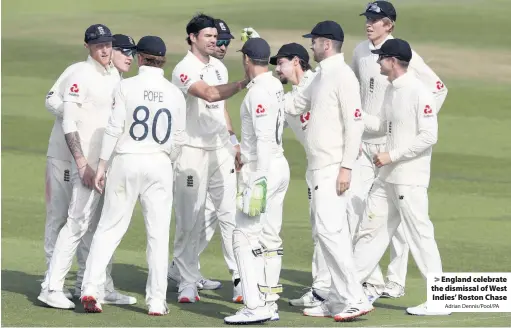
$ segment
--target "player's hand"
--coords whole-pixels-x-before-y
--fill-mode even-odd
[[[338,174],[336,186],[337,195],[339,196],[341,195],[350,188],[351,178],[351,170],[343,167],[341,167]]]
[[[261,177],[256,180],[242,192],[237,194],[237,208],[244,213],[251,217],[258,216],[265,212],[266,208],[267,186],[267,181],[266,177]]]
[[[80,178],[84,186],[85,186],[90,189],[94,189],[94,182],[95,174],[94,170],[90,167],[91,166],[87,164],[78,170]]]
[[[105,172],[100,172],[99,169],[96,173],[94,180],[94,188],[98,193],[102,194],[104,189],[105,184],[106,174]]]
[[[241,41],[244,42],[251,38],[260,38],[260,35],[251,27],[247,27],[249,28],[244,28],[241,33]]]
[[[237,145],[234,147],[236,152],[235,159],[235,168],[238,173],[241,169],[243,165],[241,158],[240,146],[238,145]]]
[[[381,152],[383,153],[379,153],[373,156],[373,163],[379,168],[385,165],[392,163],[392,161],[388,152]]]

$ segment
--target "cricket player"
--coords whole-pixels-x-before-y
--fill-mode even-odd
[[[290,43],[282,46],[276,55],[270,58],[270,64],[276,65],[275,71],[280,81],[284,84],[291,83],[292,87],[291,96],[303,90],[310,84],[319,70],[312,70],[309,61],[309,56],[306,49],[302,45],[295,43]],[[312,274],[313,280],[312,287],[303,295],[297,299],[291,299],[288,303],[292,306],[315,307],[319,305],[325,300],[328,295],[330,284],[330,275],[319,244],[317,238],[315,219],[310,210],[310,219],[313,233],[314,249],[312,264]],[[296,117],[285,113],[285,125],[291,128],[297,139],[304,146],[305,138],[304,132],[307,128],[311,113],[307,112]],[[310,204],[311,187],[307,180],[308,186],[309,202]]]
[[[309,34],[303,36],[312,39],[312,47],[315,61],[319,63],[320,70],[308,87],[294,96],[286,99],[286,112],[291,115],[300,115],[310,110],[310,117],[305,134],[305,147],[308,161],[307,178],[311,187],[311,210],[316,220],[315,225],[317,237],[331,277],[331,286],[327,300],[317,307],[303,309],[306,316],[333,317],[335,321],[349,321],[368,313],[374,309],[367,299],[355,273],[352,243],[347,216],[347,192],[350,187],[351,173],[358,155],[364,126],[362,115],[358,82],[351,68],[345,63],[342,48],[344,34],[340,25],[333,21],[324,21],[317,24]]]
[[[84,40],[89,51],[89,59],[71,71],[61,84],[63,92],[63,111],[62,128],[66,143],[73,158],[69,179],[72,185],[71,196],[66,223],[59,232],[55,245],[48,272],[43,283],[43,289],[38,299],[52,307],[68,309],[74,307],[74,303],[67,299],[63,291],[65,277],[72,264],[73,257],[82,238],[85,244],[90,246],[91,239],[99,218],[97,208],[101,208],[100,201],[100,195],[93,191],[93,168],[97,164],[101,141],[98,137],[98,132],[106,126],[113,97],[113,89],[120,79],[119,72],[111,65],[112,45],[112,35],[107,26],[100,24],[96,24],[89,27],[86,31]],[[101,297],[101,302],[116,304],[132,304],[136,302],[135,298],[123,295],[115,291],[110,275],[107,271],[107,281],[104,287],[104,293]]]
[[[78,62],[68,67],[61,75],[47,94],[45,105],[48,111],[56,117],[49,141],[47,156],[46,185],[46,199],[47,215],[45,229],[45,250],[47,270],[52,256],[58,233],[66,221],[71,195],[71,189],[70,174],[72,157],[65,141],[62,129],[63,99],[65,91],[62,87],[62,82],[79,66],[86,64],[86,62]],[[121,34],[115,34],[113,38],[112,45],[114,50],[112,54],[112,63],[120,73],[129,71],[132,57],[128,52],[132,51],[136,46],[132,38]],[[82,240],[77,249],[78,270],[74,293],[79,297],[89,247]],[[71,299],[72,295],[69,291],[64,290],[66,297]],[[47,293],[47,286],[42,286],[42,294]],[[40,298],[45,299],[44,294]]]
[[[146,225],[147,243],[148,278],[146,288],[146,303],[149,309],[148,314],[160,316],[169,313],[166,301],[168,247],[173,195],[173,172],[172,163],[177,157],[183,144],[186,114],[186,104],[182,92],[164,77],[163,67],[166,61],[166,46],[162,39],[156,36],[145,36],[140,39],[137,45],[137,57],[139,65],[139,71],[137,76],[123,80],[117,88],[112,114],[104,134],[99,163],[95,178],[95,189],[103,193],[107,165],[115,147],[116,155],[109,170],[108,181],[105,191],[105,206],[93,240],[85,274],[81,300],[86,312],[102,312],[102,308],[98,301],[98,289],[104,282],[104,271],[114,252],[128,228],[135,204],[140,199]]]
[[[233,235],[234,254],[240,271],[244,307],[231,316],[225,317],[224,322],[228,324],[247,324],[279,319],[277,301],[282,288],[279,282],[283,254],[282,241],[279,235],[282,224],[283,201],[289,184],[290,174],[288,163],[283,153],[282,136],[284,125],[284,92],[282,84],[267,70],[271,53],[269,44],[262,38],[250,38],[242,47],[244,71],[251,81],[247,86],[248,91],[242,103],[240,113],[241,123],[241,157],[243,165],[240,171],[238,186],[236,225]]]
[[[236,182],[235,157],[236,152],[234,145],[237,141],[233,142],[226,125],[224,106],[224,100],[234,95],[246,86],[249,80],[227,83],[227,69],[223,63],[212,56],[216,51],[217,32],[214,18],[203,14],[197,14],[188,24],[186,28],[188,42],[190,49],[185,57],[175,67],[172,74],[172,81],[186,95],[187,111],[186,140],[180,155],[175,164],[175,199],[176,231],[174,245],[174,262],[180,274],[178,301],[186,303],[200,300],[197,289],[197,284],[202,278],[198,268],[198,259],[201,230],[205,223],[205,205],[208,192],[216,210],[219,222],[230,222],[235,214]]]
[[[380,168],[378,177],[370,190],[354,249],[354,255],[359,277],[362,283],[374,269],[380,260],[399,226],[403,228],[405,240],[424,279],[431,272],[442,274],[442,263],[434,235],[434,228],[428,214],[428,199],[427,190],[429,185],[432,148],[437,141],[438,131],[436,101],[429,87],[407,69],[414,55],[407,41],[399,39],[389,39],[378,49],[370,51],[379,56],[378,61],[381,68],[381,74],[387,77],[390,83],[385,92],[383,103],[384,120],[369,114],[365,119],[366,129],[376,131],[386,131],[386,148],[373,156],[373,163]],[[407,313],[417,315],[444,315],[450,312],[433,312],[427,309],[427,303],[406,309]]]
[[[366,18],[365,26],[368,39],[358,44],[353,53],[352,67],[360,83],[362,109],[370,115],[382,116],[382,106],[385,91],[389,83],[385,76],[380,74],[380,67],[377,62],[378,56],[372,53],[371,50],[379,49],[385,41],[393,38],[392,34],[397,17],[396,10],[390,1],[376,1],[368,4],[365,11],[360,15]],[[372,157],[378,153],[384,151],[386,138],[384,133],[365,131],[362,138],[362,153],[353,172],[353,181],[350,193],[351,197],[348,208],[348,215],[353,236],[363,215],[365,200],[373,183],[378,175],[379,169],[372,161]],[[380,296],[395,298],[403,296],[407,270],[409,247],[405,244],[402,228],[399,227],[390,244],[391,261],[388,267],[386,285],[379,266],[366,282],[365,287],[366,292],[373,302]],[[434,96],[437,110],[441,108],[447,94],[447,87],[420,56],[412,50],[413,56],[409,66],[409,71],[422,81],[428,88]]]

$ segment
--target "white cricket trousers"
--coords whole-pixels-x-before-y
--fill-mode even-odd
[[[258,216],[251,217],[240,211],[236,211],[236,228],[247,238],[251,252],[244,252],[235,248],[236,258],[240,272],[244,303],[250,308],[257,307],[258,299],[262,301],[259,286],[275,287],[279,285],[279,281],[282,263],[282,241],[280,234],[282,223],[284,199],[289,185],[290,175],[289,165],[285,156],[281,156],[272,158],[266,178],[267,180],[266,211]],[[239,175],[238,184],[240,191],[247,187],[251,177],[257,168],[257,161],[244,163]],[[264,300],[274,302],[279,298],[278,294],[268,292]],[[261,250],[256,261],[252,261],[254,257],[254,250]],[[265,250],[275,255],[270,257],[264,253]],[[235,237],[234,244],[239,244]],[[254,275],[255,270],[260,274]]]
[[[311,210],[315,218],[315,228],[318,240],[331,277],[331,284],[327,301],[327,305],[331,313],[340,313],[346,305],[358,303],[365,300],[364,292],[355,273],[355,265],[353,259],[353,246],[347,216],[346,206],[348,197],[346,193],[338,197],[336,189],[336,183],[341,164],[333,164],[320,169],[307,171],[307,179],[311,184]]]
[[[307,178],[308,175],[306,175],[306,180],[308,188],[309,214],[312,231],[313,248],[312,267],[312,288],[317,291],[322,291],[321,295],[327,295],[329,291],[331,283],[330,274],[321,248],[318,240],[316,226],[316,220],[311,209],[311,197],[312,199],[311,182]]]
[[[47,268],[45,274],[47,275],[49,267],[59,232],[66,222],[72,193],[71,172],[71,161],[61,160],[51,157],[47,157],[46,175],[45,184],[46,214],[44,248]],[[88,252],[88,247],[81,241],[76,252],[78,265],[77,279],[75,286],[79,290],[81,286]],[[47,282],[45,278],[45,282],[41,285],[43,289],[47,288]]]
[[[442,266],[440,256],[434,235],[434,228],[428,214],[428,196],[426,187],[391,184],[377,179],[372,187],[367,200],[367,204],[363,219],[360,225],[354,251],[354,255],[360,282],[364,282],[378,264],[396,231],[399,225],[403,226],[404,237],[409,246],[413,257],[424,279],[429,272],[442,273]]]
[[[49,269],[42,286],[48,286],[49,291],[62,291],[64,286],[65,278],[72,265],[74,255],[77,251],[78,246],[80,245],[78,255],[80,268],[77,274],[77,278],[76,289],[81,290],[84,271],[92,240],[94,234],[100,217],[103,204],[103,197],[95,191],[84,186],[81,181],[75,164],[71,165],[71,175],[72,193],[66,222],[59,232],[50,263]],[[111,277],[112,263],[110,262],[106,271],[106,281],[104,287],[104,292],[109,293],[114,291],[114,285]]]
[[[184,146],[178,159],[175,164],[175,208],[176,228],[174,244],[174,261],[179,271],[181,277],[179,292],[189,286],[195,288],[197,281],[202,278],[198,268],[201,239],[202,232],[205,228],[205,210],[206,198],[208,193],[216,210],[222,233],[222,245],[224,252],[224,257],[233,276],[238,272],[234,257],[232,245],[232,234],[235,226],[236,196],[236,173],[234,163],[234,153],[230,144],[216,150],[207,150]]]
[[[365,203],[371,187],[379,173],[379,169],[373,162],[373,156],[381,152],[385,152],[386,148],[385,144],[373,144],[362,142],[362,155],[358,158],[352,173],[352,181],[349,192],[350,198],[348,204],[348,219],[353,240],[355,240],[358,227],[362,219],[365,208]],[[405,286],[408,262],[409,248],[405,241],[402,229],[402,227],[398,227],[396,233],[392,239],[390,245],[390,262],[387,268],[387,280],[395,282],[404,287]],[[368,277],[367,282],[377,287],[382,293],[385,283],[379,264],[372,275]]]
[[[82,295],[98,296],[99,287],[104,283],[105,275],[105,269],[119,244],[128,229],[137,200],[140,200],[146,228],[147,240],[146,252],[148,267],[148,278],[146,284],[146,301],[147,305],[165,302],[167,287],[167,263],[169,256],[169,240],[173,195],[173,170],[171,161],[168,154],[162,152],[149,154],[118,154],[114,159],[107,180],[105,192],[105,202],[100,221],[92,242],[91,249],[86,268],[82,291]]]

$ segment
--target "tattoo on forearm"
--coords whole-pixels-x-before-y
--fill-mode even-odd
[[[84,157],[80,141],[80,138],[78,132],[73,132],[71,133],[65,134],[65,139],[71,153],[74,159],[76,160],[79,158]]]

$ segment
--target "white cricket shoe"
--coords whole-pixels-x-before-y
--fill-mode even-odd
[[[356,318],[367,314],[373,311],[374,307],[368,302],[360,302],[362,303],[348,305],[339,313],[334,316],[334,320],[337,322],[343,322],[352,321]]]
[[[167,314],[168,314],[168,308],[166,302],[166,301],[159,303],[154,302],[148,305],[148,315],[153,316],[163,316]]]
[[[200,300],[200,297],[196,288],[190,287],[186,287],[179,293],[178,298],[178,302],[181,303],[193,303]]]
[[[270,311],[272,314],[272,318],[271,316],[270,321],[276,321],[280,320],[279,312],[278,309],[278,305],[274,302],[272,303],[271,303],[269,307],[270,307]]]
[[[307,292],[297,299],[293,299],[289,300],[289,305],[293,306],[304,307],[316,307],[321,305],[322,301],[313,294],[313,291],[311,287]]]
[[[47,296],[49,292],[47,288],[43,288],[45,289],[41,289],[40,296],[39,294],[38,299],[42,301],[47,299]],[[67,299],[71,300],[73,299],[73,295],[72,294],[69,290],[65,289],[63,292]]]
[[[65,296],[64,292],[60,291],[48,291],[45,293],[42,292],[38,297],[38,301],[39,300],[44,303],[51,307],[55,308],[66,309],[74,309],[76,305]]]
[[[239,278],[238,278],[234,280],[233,287],[233,302],[236,303],[243,303],[243,299],[242,288],[241,283]]]
[[[426,316],[433,316],[450,315],[451,313],[452,312],[445,311],[441,312],[437,312],[429,311],[427,308],[427,303],[424,303],[414,307],[410,307],[406,309],[406,312],[411,315]]]
[[[376,288],[377,287],[369,283],[363,283],[363,289],[369,303],[372,304],[378,299],[381,295]]]
[[[385,288],[381,295],[382,298],[397,298],[401,297],[405,295],[404,288],[404,287],[397,283],[392,281],[389,281],[385,286]]]
[[[202,290],[216,290],[221,288],[222,287],[222,283],[220,281],[216,281],[204,278],[205,277],[201,277],[201,278],[197,283],[197,289]]]
[[[272,318],[272,312],[267,304],[266,306],[261,306],[254,309],[249,309],[246,307],[244,307],[238,311],[237,311],[235,315],[229,316],[224,318],[224,322],[227,324],[243,324],[262,323],[268,321]]]
[[[83,295],[80,299],[86,313],[101,313],[102,311],[102,307],[100,302],[93,296]]]
[[[102,298],[104,299],[100,299],[100,303],[105,304],[127,305],[137,304],[137,299],[134,297],[122,294],[117,291],[114,290],[114,291],[107,294]]]
[[[326,304],[326,302],[321,302],[318,306],[314,307],[305,308],[303,311],[303,315],[305,316],[318,317],[324,317],[328,318],[332,317],[332,315],[328,308]]]

